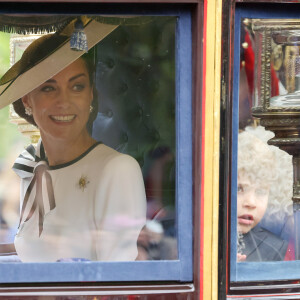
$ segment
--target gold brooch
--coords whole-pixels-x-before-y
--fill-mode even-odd
[[[89,182],[87,178],[87,177],[82,175],[80,179],[79,180],[78,185],[81,190],[84,191],[84,190],[87,186],[87,185]]]

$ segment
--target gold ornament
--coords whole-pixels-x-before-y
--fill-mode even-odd
[[[282,47],[281,45],[277,45],[272,49],[271,60],[271,64],[272,64],[275,71],[279,71],[283,63],[283,52]]]
[[[78,183],[79,188],[83,191],[84,191],[84,190],[87,186],[89,182],[87,178],[87,177],[82,175],[79,180]]]

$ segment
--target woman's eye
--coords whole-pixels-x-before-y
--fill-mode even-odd
[[[85,85],[83,84],[76,84],[73,86],[73,90],[77,92],[82,91],[85,87]]]
[[[56,89],[52,86],[45,86],[41,88],[41,91],[46,92],[50,92],[55,90]]]

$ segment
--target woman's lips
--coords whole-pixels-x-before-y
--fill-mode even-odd
[[[50,117],[53,121],[57,122],[61,122],[66,123],[71,122],[75,119],[76,115],[72,114],[73,115],[50,115]]]
[[[242,225],[252,225],[254,221],[253,216],[251,215],[245,214],[243,215],[238,217],[238,223]]]

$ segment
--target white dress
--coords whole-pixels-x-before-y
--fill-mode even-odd
[[[146,211],[146,200],[143,180],[140,168],[136,160],[129,156],[118,152],[102,144],[99,144],[91,148],[78,158],[68,163],[50,168],[49,172],[52,180],[56,207],[45,214],[42,233],[39,237],[38,208],[27,222],[22,221],[15,239],[15,246],[18,255],[23,262],[54,262],[61,259],[80,258],[96,261],[130,261],[135,260],[137,253],[137,239],[140,232],[145,223]],[[21,199],[23,199],[32,178],[23,178],[21,186]],[[25,211],[25,216],[28,214],[34,197],[34,192],[29,198]],[[43,190],[43,198],[44,206],[49,205],[46,200],[47,196]]]

